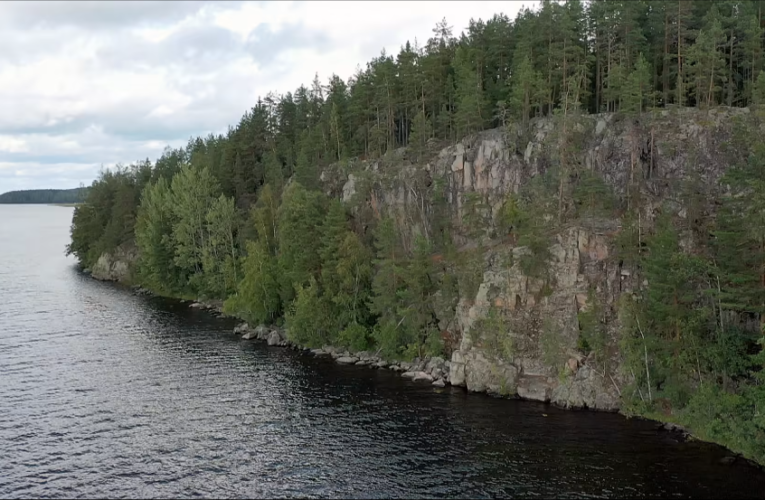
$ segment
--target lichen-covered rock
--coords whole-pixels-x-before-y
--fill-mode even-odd
[[[551,401],[563,407],[588,408],[609,411],[619,410],[619,395],[609,380],[600,373],[587,366],[582,366],[573,377],[567,377],[564,382],[557,385],[553,390],[551,396]]]
[[[260,325],[254,329],[254,337],[261,340],[268,340],[272,332],[266,325]]]
[[[360,359],[354,356],[342,356],[337,358],[336,357],[336,362],[342,364],[354,364],[358,362],[359,360]]]
[[[268,334],[267,343],[270,346],[276,346],[282,344],[283,340],[279,332],[275,330],[273,331],[272,331]]]
[[[131,274],[131,270],[137,259],[138,255],[135,249],[120,247],[112,253],[103,253],[89,271],[93,278],[104,281],[110,281],[127,282]]]

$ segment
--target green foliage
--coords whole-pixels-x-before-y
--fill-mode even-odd
[[[135,230],[136,243],[140,252],[138,272],[141,281],[150,288],[162,292],[179,292],[184,286],[181,270],[175,265],[174,257],[175,253],[172,233],[175,217],[170,205],[170,185],[166,178],[160,178],[157,182],[145,188],[139,208]]]
[[[586,308],[577,314],[579,329],[579,335],[577,344],[577,348],[587,354],[594,352],[596,356],[599,360],[605,360],[607,340],[605,324],[602,320],[603,313],[602,308],[593,289],[589,289]]]
[[[337,341],[339,345],[355,351],[363,351],[367,349],[370,342],[369,331],[362,325],[353,321],[338,334]]]
[[[409,139],[409,149],[415,159],[419,159],[425,152],[427,147],[427,141],[431,138],[433,131],[432,125],[429,119],[423,110],[420,110],[415,117],[412,123],[412,128]]]
[[[731,169],[722,181],[730,186],[730,192],[723,197],[715,231],[714,249],[717,263],[722,274],[721,283],[722,291],[720,299],[723,307],[738,311],[756,314],[765,318],[765,269],[762,264],[765,260],[765,143],[761,143],[753,148],[753,153],[744,166]],[[765,320],[760,321],[765,325]]]
[[[85,203],[75,208],[71,228],[71,242],[67,247],[67,254],[75,255],[82,266],[91,267],[103,253],[114,253],[119,247],[134,245],[133,233],[140,193],[151,177],[151,166],[148,162],[135,164],[128,167],[117,166],[114,170],[104,170],[89,188]]]
[[[299,285],[296,290],[296,298],[286,313],[285,321],[289,339],[297,344],[316,348],[331,342],[333,333],[332,328],[333,321],[328,302],[320,295],[319,286],[316,280],[312,276],[307,285]]]
[[[320,270],[321,258],[319,252],[320,247],[317,243],[321,241],[321,225],[324,214],[324,196],[319,192],[307,190],[298,183],[294,181],[284,192],[282,202],[278,210],[278,231],[280,282],[280,294],[285,304],[291,302],[298,287],[306,285],[312,277],[317,278]]]
[[[512,360],[514,353],[514,348],[510,330],[509,324],[502,311],[497,308],[492,306],[486,316],[475,322],[470,331],[471,338],[475,343],[484,348],[487,355],[493,358],[500,358],[506,360]]]
[[[547,366],[553,367],[563,371],[567,358],[566,345],[564,337],[559,326],[550,320],[545,320],[543,324],[542,331],[540,337],[540,344],[542,351],[542,359]]]
[[[481,81],[470,63],[468,53],[463,47],[458,47],[454,59],[454,70],[456,77],[456,91],[457,109],[454,119],[456,127],[457,136],[461,137],[483,129],[484,125],[483,109],[485,108],[484,95],[481,91]]]
[[[173,213],[174,221],[172,229],[172,235],[175,252],[175,265],[188,273],[194,273],[190,283],[192,289],[199,290],[203,288],[201,276],[202,268],[202,262],[208,236],[206,220],[208,211],[217,195],[218,187],[207,168],[199,169],[190,165],[184,165],[179,173],[174,176],[171,184],[169,205]]]
[[[610,188],[598,174],[590,170],[585,170],[580,172],[578,181],[574,187],[573,194],[573,198],[577,208],[577,212],[581,217],[604,216],[612,215],[611,214],[616,205],[616,200]]]
[[[635,67],[629,74],[622,89],[621,104],[620,110],[628,114],[639,114],[644,110],[648,103],[652,101],[653,92],[651,86],[651,69],[642,52],[635,63]]]
[[[620,230],[617,234],[615,238],[616,255],[622,262],[626,266],[633,266],[639,262],[641,249],[640,247],[641,243],[640,239],[641,231],[638,219],[631,211],[622,217]]]
[[[274,321],[281,312],[282,305],[279,293],[279,272],[277,260],[270,252],[263,239],[256,242],[247,242],[247,254],[243,262],[243,277],[239,283],[235,294],[230,296],[224,303],[224,312],[240,316],[252,324],[269,323]]]
[[[370,310],[380,318],[380,322],[388,328],[391,323],[395,325],[400,320],[399,313],[401,298],[405,284],[404,275],[406,270],[402,265],[404,252],[401,247],[393,218],[386,217],[378,225],[375,232],[375,241],[376,257],[375,261],[376,270],[372,285],[374,295],[370,304]],[[389,336],[390,332],[386,329],[384,335]]]
[[[340,325],[355,323],[362,325],[370,324],[372,318],[369,309],[369,304],[372,294],[372,285],[373,269],[370,249],[366,248],[358,236],[349,230],[340,244],[337,251],[337,262],[334,270],[337,288],[331,298],[337,309],[337,318]]]
[[[462,208],[462,228],[465,235],[471,240],[480,240],[484,235],[488,227],[488,216],[490,210],[484,198],[480,193],[474,192],[466,192],[463,197]]]
[[[203,269],[206,280],[205,291],[212,296],[224,298],[235,292],[240,275],[238,250],[235,240],[235,236],[238,230],[238,220],[233,199],[221,195],[211,203],[205,218],[207,235],[202,257]]]
[[[758,113],[761,114],[765,111],[765,70],[759,72],[759,74],[753,87],[752,94],[752,101]]]
[[[532,115],[532,110],[535,108],[540,109],[546,93],[546,90],[542,76],[540,72],[535,70],[527,51],[524,53],[518,53],[515,59],[516,63],[516,67],[509,81],[510,89],[508,100],[508,104],[514,117],[519,118],[525,126]]]
[[[723,89],[723,82],[727,75],[725,55],[716,49],[726,43],[727,37],[722,26],[717,6],[713,5],[703,19],[703,25],[696,38],[695,43],[688,53],[688,69],[689,87],[696,100],[697,106],[702,107],[708,107],[722,101],[721,97],[717,97]]]

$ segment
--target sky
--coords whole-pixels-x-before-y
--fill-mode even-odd
[[[457,36],[472,19],[487,19],[499,12],[513,18],[523,5],[532,6],[535,2],[411,1],[349,2],[115,1],[0,2],[0,193],[16,189],[69,188],[90,184],[101,168],[147,159],[155,160],[166,146],[183,147],[190,137],[225,132],[229,125],[235,125],[246,111],[270,91],[283,94],[304,84],[308,86],[317,72],[323,84],[335,73],[345,80],[384,49],[395,55],[407,40],[423,43],[432,35],[432,29],[444,16]]]

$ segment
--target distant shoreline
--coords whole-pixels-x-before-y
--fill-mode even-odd
[[[51,203],[47,202],[31,203],[18,203],[0,202],[0,206],[5,205],[35,205],[39,206],[41,205],[48,206],[71,207],[75,207],[79,206],[83,204],[82,202],[70,203]]]

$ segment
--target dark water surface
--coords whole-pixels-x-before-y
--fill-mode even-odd
[[[0,498],[39,497],[365,497],[590,497],[765,498],[765,476],[752,466],[718,464],[726,451],[710,444],[677,442],[675,435],[655,431],[655,424],[603,413],[562,411],[542,404],[497,399],[405,381],[387,371],[339,365],[288,350],[240,340],[230,333],[233,323],[170,301],[135,296],[118,286],[96,282],[78,273],[71,258],[63,257],[73,208],[0,205]]]

